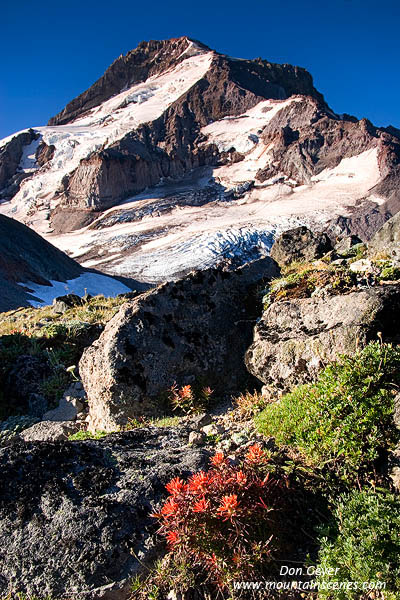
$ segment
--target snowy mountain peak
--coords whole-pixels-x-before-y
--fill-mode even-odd
[[[314,86],[311,75],[301,67],[271,63],[266,60],[235,59],[216,52],[187,36],[169,40],[141,42],[136,49],[116,59],[103,76],[45,126],[25,131],[0,142],[0,213],[16,218],[48,237],[55,244],[75,256],[83,265],[152,282],[173,278],[189,269],[207,267],[223,259],[244,261],[259,254],[266,254],[275,233],[299,224],[328,229],[335,235],[350,230],[367,239],[400,205],[400,140],[397,131],[377,128],[367,121],[334,113]]]
[[[108,100],[113,96],[135,85],[169,70],[187,58],[209,52],[209,48],[201,43],[185,37],[159,41],[153,40],[139,43],[136,49],[118,57],[105,72],[91,87],[69,103],[61,112],[49,121],[49,125],[61,125],[70,122],[95,107]]]

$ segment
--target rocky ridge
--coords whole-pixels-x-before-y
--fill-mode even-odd
[[[89,271],[43,238],[31,229],[15,220],[0,214],[0,311],[7,311],[25,306],[45,304],[50,304],[58,294],[56,289],[65,289],[71,291],[77,290],[80,295],[88,293],[109,287],[109,295],[127,292],[134,287],[143,288],[135,281],[123,283],[111,277],[107,277],[94,271]]]

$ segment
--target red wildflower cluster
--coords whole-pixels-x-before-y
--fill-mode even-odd
[[[241,466],[231,464],[220,451],[211,460],[211,467],[209,471],[200,471],[189,477],[187,483],[177,477],[170,481],[166,486],[169,496],[158,514],[154,516],[159,519],[161,532],[167,540],[169,551],[186,557],[190,564],[204,571],[220,588],[227,584],[227,572],[240,574],[240,578],[251,575],[254,571],[256,565],[270,556],[273,537],[269,524],[285,488],[274,476],[265,476],[267,458],[261,446],[257,444],[250,447]]]
[[[260,445],[256,443],[249,448],[246,456],[246,460],[249,464],[254,465],[259,465],[268,462],[265,452]]]
[[[32,335],[32,333],[24,330],[22,329],[13,329],[7,334],[10,335],[23,335],[27,337],[31,337]]]
[[[177,477],[176,478],[171,480],[166,486],[167,491],[173,496],[176,496],[182,493],[186,490],[187,486],[182,480]]]
[[[180,388],[179,389],[175,383],[169,391],[169,396],[173,409],[181,411],[187,414],[198,412],[201,410],[205,409],[209,402],[213,391],[208,386],[196,393],[195,392],[191,385],[186,385]]]

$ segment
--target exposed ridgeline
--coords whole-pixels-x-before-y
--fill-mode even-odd
[[[239,89],[251,95],[266,98],[283,99],[298,93],[313,96],[323,101],[322,95],[314,89],[311,75],[304,68],[275,64],[261,59],[251,60],[237,60],[214,52],[210,69],[215,74],[218,70],[223,76],[219,83],[206,73],[202,81],[197,83],[203,91],[211,86],[212,97],[211,102],[204,100],[204,117],[217,119],[229,114],[235,114],[235,106],[228,103],[239,99]],[[74,99],[59,113],[49,120],[49,125],[64,125],[87,113],[91,109],[108,100],[113,96],[137,84],[171,70],[185,59],[198,54],[212,52],[205,44],[183,37],[169,40],[141,42],[136,49],[118,57],[100,78],[87,90]],[[232,97],[225,98],[227,81],[231,83]],[[220,88],[220,95],[215,94],[217,84]],[[243,104],[237,103],[237,109],[244,108]],[[236,94],[232,91],[236,87]],[[245,108],[250,107],[250,102]]]
[[[23,306],[29,306],[30,302],[35,299],[33,294],[28,293],[29,285],[25,288],[18,284],[22,282],[28,282],[43,285],[50,285],[50,280],[66,280],[76,278],[85,271],[80,265],[65,254],[53,246],[29,228],[13,219],[0,215],[0,312]]]
[[[89,206],[95,210],[102,210],[131,195],[157,184],[164,177],[181,178],[188,170],[201,166],[218,164],[219,153],[213,144],[204,144],[201,129],[210,123],[231,116],[241,115],[265,99],[283,100],[294,94],[304,94],[314,97],[323,103],[323,98],[314,88],[311,76],[306,70],[288,65],[278,65],[263,61],[237,60],[212,52],[205,46],[184,38],[175,40],[144,42],[124,57],[118,58],[102,77],[86,92],[74,100],[58,115],[51,120],[48,125],[65,124],[85,115],[92,109],[125,90],[150,79],[172,71],[183,64],[183,60],[199,55],[208,56],[207,69],[182,95],[172,102],[160,116],[151,122],[144,122],[116,142],[85,158],[64,185],[65,204],[84,208]]]
[[[311,75],[301,67],[274,64],[262,59],[247,60],[228,57],[186,37],[169,40],[144,42],[125,56],[120,56],[97,82],[70,103],[44,127],[22,132],[0,143],[0,199],[8,201],[0,205],[0,211],[15,218],[52,237],[59,248],[71,251],[83,264],[156,283],[176,278],[189,270],[214,267],[226,257],[244,263],[268,252],[273,236],[300,224],[315,229],[327,229],[332,235],[353,232],[366,241],[400,206],[400,132],[393,127],[377,128],[367,120],[334,113],[314,86]]]
[[[81,295],[93,293],[103,293],[107,296],[112,296],[129,291],[136,282],[126,281],[127,285],[115,279],[84,268],[31,229],[13,219],[0,215],[0,312],[7,311],[25,306],[34,306],[50,304],[56,296],[73,292]],[[142,289],[139,283],[137,288]]]

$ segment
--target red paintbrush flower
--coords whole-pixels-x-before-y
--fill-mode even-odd
[[[207,490],[212,478],[207,474],[203,470],[190,477],[188,486],[190,491],[196,494],[204,494]]]
[[[171,531],[166,534],[166,538],[169,546],[172,547],[173,547],[179,544],[181,540],[181,539],[178,533],[174,531]]]
[[[193,512],[199,513],[203,513],[207,511],[209,507],[209,502],[203,498],[202,498],[195,503],[193,507]]]
[[[164,518],[168,518],[173,516],[177,513],[179,509],[179,505],[173,498],[169,498],[163,506],[161,510],[161,513]]]
[[[165,486],[167,490],[172,496],[176,496],[183,492],[187,490],[187,485],[179,478],[177,477],[173,479]]]
[[[236,480],[239,485],[242,486],[246,485],[247,481],[247,477],[243,471],[241,470],[236,473]]]
[[[192,390],[191,385],[185,385],[187,386],[183,386],[178,392],[179,395],[181,399],[188,399],[192,397]]]
[[[266,458],[264,450],[260,447],[260,445],[256,443],[250,447],[249,448],[246,457],[246,461],[254,465],[262,463],[267,462],[267,458]]]
[[[225,520],[229,519],[236,515],[238,511],[239,505],[236,494],[231,494],[223,497],[221,504],[217,509],[217,513]]]
[[[228,462],[225,458],[223,453],[221,452],[217,452],[211,459],[210,461],[212,465],[216,468],[218,468],[222,466],[227,464]]]

